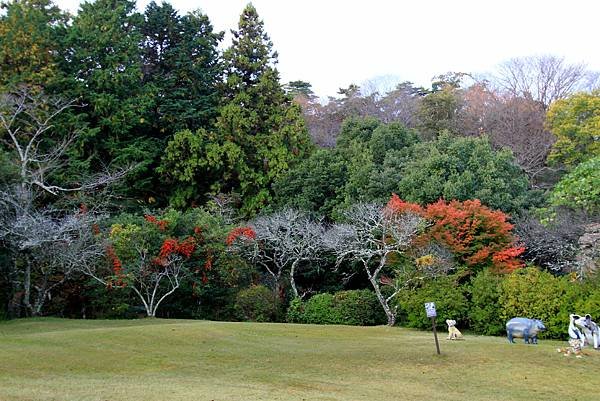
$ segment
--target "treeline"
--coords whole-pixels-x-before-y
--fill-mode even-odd
[[[404,82],[385,92],[352,85],[324,103],[312,93],[310,83],[297,80],[282,86],[276,66],[278,57],[253,5],[244,8],[228,49],[218,51],[224,33],[215,32],[207,16],[198,11],[182,15],[167,3],[150,3],[143,13],[135,11],[135,2],[99,0],[82,4],[76,16],[69,15],[47,0],[5,2],[0,20],[0,253],[2,313],[11,317],[51,314],[74,317],[131,317],[140,315],[196,318],[278,320],[307,321],[304,302],[342,302],[348,310],[358,311],[364,303],[382,308],[389,324],[399,320],[413,325],[410,300],[438,285],[456,289],[447,293],[460,305],[480,302],[471,289],[485,274],[502,275],[530,264],[549,272],[579,295],[593,294],[599,255],[600,169],[600,95],[595,74],[553,55],[516,59],[503,63],[496,76],[482,77],[452,72],[436,77],[429,89]],[[453,316],[459,321],[487,332],[468,306]],[[318,303],[311,316],[340,312]],[[346,291],[367,288],[375,298]],[[381,322],[376,312],[363,321]]]
[[[75,181],[110,167],[136,166],[117,190],[119,207],[127,200],[135,207],[172,205],[182,207],[204,203],[208,193],[236,192],[242,200],[244,213],[253,213],[269,202],[271,182],[311,148],[311,144],[298,109],[283,92],[276,67],[277,55],[254,8],[250,5],[244,10],[230,48],[222,53],[217,50],[224,33],[215,32],[207,16],[198,11],[180,15],[171,5],[150,3],[143,14],[136,12],[134,1],[99,1],[83,3],[77,15],[70,16],[48,1],[14,1],[6,4],[0,27],[0,89],[7,94],[23,88],[74,104],[54,122],[58,137],[77,129],[79,134],[69,153],[69,168],[57,177],[48,177],[62,183]]]

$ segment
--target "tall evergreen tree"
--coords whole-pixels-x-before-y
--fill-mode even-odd
[[[162,169],[182,184],[176,202],[181,205],[183,201],[192,201],[194,196],[204,195],[189,189],[196,183],[196,178],[203,179],[213,177],[215,181],[199,184],[204,188],[209,188],[209,192],[237,192],[242,200],[242,212],[252,214],[270,202],[272,197],[271,185],[277,177],[282,175],[295,163],[306,155],[311,148],[311,143],[299,109],[285,93],[279,82],[279,75],[276,67],[277,55],[255,8],[249,3],[240,17],[238,30],[233,32],[232,46],[223,54],[226,76],[224,87],[224,101],[213,132],[203,131],[179,133],[169,145]]]
[[[219,94],[216,88],[220,82],[222,71],[219,61],[218,45],[224,34],[215,33],[208,17],[197,10],[181,17],[169,3],[158,5],[153,1],[147,6],[142,31],[144,38],[143,52],[144,70],[144,80],[146,85],[151,85],[154,95],[153,111],[151,117],[152,127],[163,133],[171,134],[179,130],[188,129],[194,130],[203,127],[208,128],[218,113]]]
[[[278,56],[269,37],[264,31],[264,23],[259,17],[255,8],[249,3],[242,12],[237,31],[232,31],[233,36],[232,45],[223,55],[226,69],[225,96],[227,100],[218,119],[217,128],[223,142],[224,153],[238,153],[240,157],[223,167],[230,182],[224,183],[239,191],[244,203],[245,212],[255,211],[271,200],[271,185],[274,180],[285,173],[291,165],[306,154],[310,148],[310,141],[298,107],[293,104],[280,85],[278,72],[275,66]]]
[[[148,114],[152,101],[152,94],[143,83],[141,48],[143,37],[140,30],[144,17],[135,11],[135,0],[98,0],[92,3],[83,3],[69,30],[66,40],[67,48],[62,67],[67,78],[63,84],[62,94],[70,99],[77,99],[84,105],[79,111],[86,114],[89,125],[95,129],[82,143],[82,158],[88,160],[92,171],[104,168],[106,164],[121,165],[139,163],[138,168],[121,190],[128,196],[150,197],[153,193],[152,171],[160,153],[160,142],[149,134]]]

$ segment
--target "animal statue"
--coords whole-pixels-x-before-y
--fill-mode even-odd
[[[569,340],[569,347],[565,348],[560,348],[556,350],[559,352],[561,352],[566,356],[573,354],[580,359],[582,356],[582,349],[584,345],[584,336],[578,326],[582,318],[578,315],[570,314],[570,323],[568,328]]]
[[[574,314],[570,314],[570,323],[568,329],[569,338],[572,340],[581,340],[583,346],[584,336],[580,329],[583,323],[581,316]]]
[[[520,317],[516,317],[508,321],[506,324],[507,337],[510,343],[514,343],[514,338],[524,338],[524,342],[527,343],[537,344],[537,334],[546,330],[546,328],[542,321],[536,319],[532,319]]]
[[[448,326],[448,335],[447,339],[450,340],[462,339],[463,337],[462,333],[455,327],[457,321],[449,319],[445,321]]]
[[[581,318],[582,322],[582,331],[585,343],[589,345],[593,345],[593,349],[600,349],[600,329],[598,325],[592,320],[590,314],[586,314],[585,317]]]

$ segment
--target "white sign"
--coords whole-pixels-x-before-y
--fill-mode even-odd
[[[433,302],[427,302],[426,304],[425,302],[425,307],[426,313],[428,318],[437,317],[435,303]]]

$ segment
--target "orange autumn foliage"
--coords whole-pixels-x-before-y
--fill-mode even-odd
[[[472,269],[479,270],[485,268],[491,268],[497,272],[509,272],[524,266],[519,256],[524,252],[524,248],[515,245],[517,238],[512,234],[513,225],[508,222],[508,216],[503,212],[491,209],[481,204],[480,200],[454,201],[447,202],[442,200],[424,207],[402,200],[394,193],[387,205],[387,209],[396,213],[414,212],[419,214],[431,222],[431,226],[418,240],[424,243],[434,241],[444,244],[450,249],[459,262]]]

